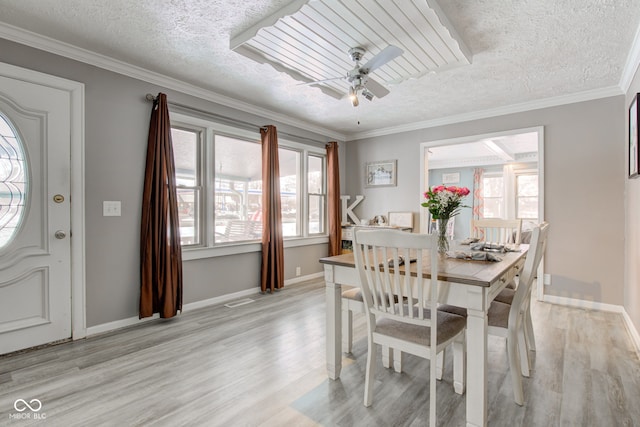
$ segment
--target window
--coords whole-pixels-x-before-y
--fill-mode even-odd
[[[201,174],[199,164],[199,149],[202,136],[202,130],[179,127],[172,127],[172,138],[177,189],[179,222],[181,241],[182,246],[199,245],[202,240],[200,224],[201,211]]]
[[[524,173],[516,175],[516,218],[529,219],[537,223],[538,217],[538,177],[537,173]]]
[[[178,189],[181,240],[183,247],[203,248],[248,242],[258,242],[262,237],[262,152],[259,134],[208,121],[172,112],[172,132]],[[301,238],[326,234],[326,164],[324,148],[279,139],[280,185],[283,233],[284,239]]]
[[[302,211],[299,198],[300,167],[301,155],[299,151],[280,147],[278,154],[280,166],[280,182],[281,204],[283,236],[286,237],[298,236],[302,235],[301,224],[298,214]]]
[[[537,223],[538,217],[538,177],[537,172],[529,170],[521,170],[511,174],[507,174],[509,182],[505,182],[505,175],[496,173],[487,174],[483,177],[484,193],[484,205],[483,216],[486,218],[512,218],[515,213],[515,218],[530,220]],[[515,190],[507,190],[508,187]]]
[[[15,236],[25,211],[27,183],[28,176],[26,169],[27,165],[21,141],[8,120],[0,114],[0,249],[9,245]]]
[[[505,213],[504,206],[504,180],[502,175],[492,175],[486,174],[483,178],[483,187],[484,199],[483,218],[503,218]]]
[[[214,242],[219,243],[255,240],[261,238],[262,218],[262,188],[261,149],[259,142],[230,137],[222,135],[214,135],[213,177],[215,185],[207,193],[214,201],[213,221],[215,225]]]
[[[308,186],[308,208],[309,215],[308,219],[309,229],[309,234],[325,234],[326,195],[325,164],[325,158],[317,155],[308,155],[308,176],[307,180]]]

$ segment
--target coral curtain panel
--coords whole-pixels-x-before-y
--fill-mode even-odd
[[[472,217],[474,219],[483,219],[484,196],[483,183],[483,179],[484,169],[480,168],[476,168],[474,171],[473,198]],[[473,235],[484,239],[484,229],[479,229],[475,229],[471,231]]]
[[[139,318],[152,316],[156,312],[163,318],[174,317],[182,307],[183,278],[182,273],[182,257],[180,241],[174,162],[168,106],[166,95],[160,93],[154,101],[149,128],[147,154],[142,205],[141,238],[141,288],[139,312]]]
[[[339,165],[338,156],[338,142],[331,142],[326,145],[327,157],[328,191],[328,216],[329,238],[329,247],[328,256],[340,255],[341,251],[341,232],[340,193]]]
[[[279,170],[278,143],[276,127],[271,125],[260,129],[262,144],[262,222],[263,226],[262,247],[261,291],[266,293],[267,289],[272,292],[277,289],[284,287],[284,254],[282,224]]]

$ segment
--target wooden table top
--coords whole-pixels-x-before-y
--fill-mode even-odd
[[[484,261],[474,261],[447,257],[442,255],[439,260],[439,269],[438,280],[452,282],[489,287],[498,280],[511,268],[520,262],[526,255],[529,245],[521,244],[519,247],[520,252],[509,252],[497,254],[503,260],[498,262]],[[353,253],[346,253],[340,255],[322,258],[318,261],[323,264],[346,267],[355,268],[355,261]],[[430,257],[427,256],[423,258],[423,276],[430,278]],[[456,250],[469,251],[469,246],[467,246],[452,243],[451,250]],[[416,263],[411,263],[411,273],[416,275]],[[401,274],[405,273],[404,267],[401,267]]]

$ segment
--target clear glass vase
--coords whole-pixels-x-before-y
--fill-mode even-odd
[[[449,218],[438,218],[437,221],[438,246],[438,253],[442,254],[446,253],[449,249],[449,239],[447,233],[447,229]]]

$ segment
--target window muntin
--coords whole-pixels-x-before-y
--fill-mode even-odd
[[[22,143],[7,118],[0,114],[0,249],[8,246],[16,235],[20,224],[25,213],[25,208],[27,197],[28,182],[27,165]]]
[[[200,208],[200,216],[194,219],[194,233],[198,229],[201,240],[199,245],[194,244],[190,247],[212,248],[234,244],[259,242],[262,232],[262,162],[261,145],[258,134],[177,113],[172,115],[172,124],[179,129],[198,130],[200,135],[198,157],[195,163],[201,166],[198,197],[193,197]],[[286,239],[325,235],[326,226],[326,162],[324,148],[279,139],[280,176],[283,224],[283,234]],[[183,177],[182,182],[185,193],[189,183]],[[312,186],[314,191],[320,191],[309,196],[309,190]],[[313,185],[308,183],[310,176],[314,181]],[[312,171],[308,172],[310,157]],[[186,228],[192,225],[185,221]]]

